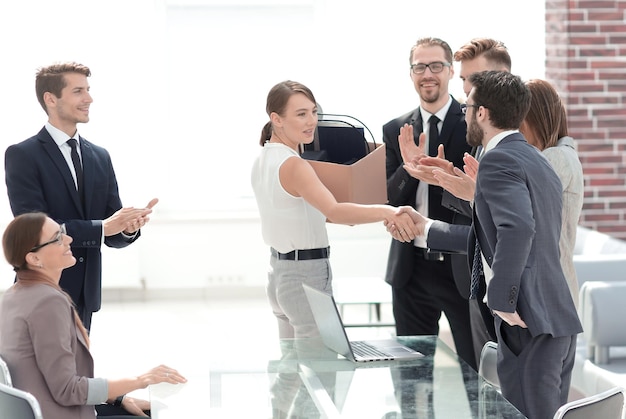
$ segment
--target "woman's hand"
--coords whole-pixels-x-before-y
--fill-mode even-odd
[[[147,417],[149,416],[143,412],[150,410],[151,406],[149,401],[125,396],[122,401],[122,406],[125,410],[133,415],[138,416]]]
[[[164,365],[159,365],[146,373],[138,377],[139,381],[143,384],[143,389],[149,385],[161,383],[165,382],[173,384],[187,383],[187,379],[181,375],[178,371],[174,369]]]

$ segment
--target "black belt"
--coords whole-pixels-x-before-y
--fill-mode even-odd
[[[280,253],[273,248],[271,248],[271,254],[276,257],[280,260],[310,260],[328,258],[330,253],[330,246],[325,248],[308,249],[300,250],[294,250],[288,253]]]
[[[444,253],[438,252],[432,252],[425,248],[415,247],[415,251],[417,256],[423,258],[424,260],[431,261],[444,261]]]

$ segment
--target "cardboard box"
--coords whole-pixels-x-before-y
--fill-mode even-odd
[[[382,204],[387,203],[387,188],[385,158],[386,160],[385,144],[376,144],[368,142],[370,153],[359,160],[349,165],[309,160],[316,173],[327,188],[331,191],[338,202],[350,202],[362,204]]]

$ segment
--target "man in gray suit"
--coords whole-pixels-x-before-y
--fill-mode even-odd
[[[498,373],[503,395],[525,415],[532,419],[552,418],[556,410],[567,401],[575,355],[576,336],[582,328],[559,262],[559,244],[562,202],[561,182],[549,163],[535,148],[528,144],[518,129],[530,106],[530,92],[519,77],[506,72],[489,71],[472,74],[470,80],[473,86],[467,101],[466,115],[468,143],[473,146],[482,145],[485,149],[477,175],[472,226],[454,225],[424,218],[416,221],[423,226],[429,248],[465,251],[478,245],[481,250],[487,285],[486,301],[493,313],[498,341]]]

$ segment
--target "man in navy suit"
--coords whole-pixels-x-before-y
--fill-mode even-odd
[[[133,243],[140,235],[139,229],[149,221],[149,215],[157,201],[153,199],[146,208],[123,208],[118,192],[118,186],[109,153],[103,148],[89,142],[77,133],[77,124],[89,122],[89,109],[92,102],[87,78],[91,75],[89,68],[81,64],[69,62],[40,68],[36,77],[36,92],[38,100],[48,116],[48,121],[38,134],[20,143],[10,146],[5,153],[5,177],[11,209],[15,216],[26,212],[41,211],[65,226],[67,232],[73,239],[71,250],[77,261],[76,265],[64,270],[59,284],[71,297],[86,328],[90,330],[92,313],[100,309],[101,299],[101,246],[103,242],[109,247],[121,248]]]
[[[420,99],[420,107],[383,125],[383,139],[386,146],[386,167],[388,198],[391,205],[398,206],[409,205],[435,219],[451,222],[469,224],[471,220],[441,205],[443,188],[430,185],[413,177],[405,170],[404,165],[417,160],[426,154],[435,155],[440,144],[445,147],[446,157],[458,167],[463,165],[463,155],[471,150],[466,141],[466,125],[460,104],[449,94],[448,84],[454,75],[451,47],[439,38],[421,38],[413,46],[410,56],[410,75]],[[472,340],[468,301],[469,288],[466,281],[454,275],[451,255],[429,251],[424,239],[406,243],[396,240],[391,243],[387,266],[386,281],[392,286],[393,310],[397,335],[437,335],[439,331],[439,320],[443,310],[449,323],[457,353],[476,370],[477,366]],[[461,269],[467,271],[467,261],[465,256],[461,256]],[[429,123],[431,116],[436,116],[439,120],[435,126]],[[403,147],[401,142],[411,142],[412,147]],[[435,143],[430,144],[430,138],[436,138]]]
[[[576,338],[582,327],[559,261],[559,244],[562,210],[562,189],[560,180],[548,161],[537,149],[528,144],[518,129],[530,106],[530,91],[520,78],[507,72],[489,71],[471,74],[470,80],[473,87],[467,100],[468,143],[474,146],[481,145],[485,148],[477,174],[472,227],[453,225],[426,219],[416,220],[423,228],[429,244],[435,247],[462,250],[463,246],[473,250],[477,241],[482,253],[476,255],[483,260],[487,285],[486,302],[493,313],[498,343],[498,360],[497,369],[503,395],[528,418],[552,418],[557,409],[567,401],[575,355]]]

